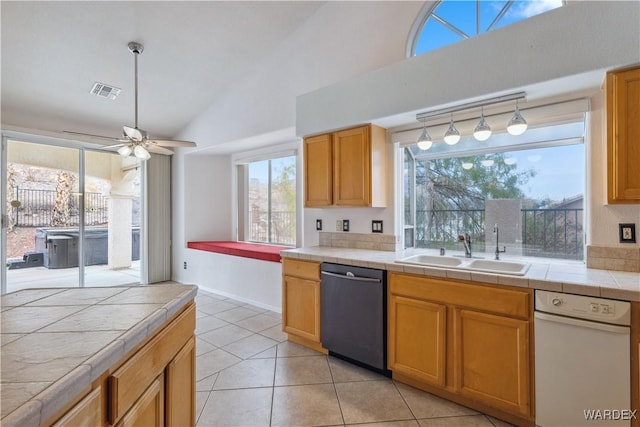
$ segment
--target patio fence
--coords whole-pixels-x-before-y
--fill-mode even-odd
[[[42,190],[24,189],[16,188],[14,199],[20,202],[20,206],[10,208],[14,210],[14,214],[15,226],[22,227],[42,227],[53,226],[53,219],[56,195],[56,190]],[[85,225],[95,225],[106,224],[108,221],[108,198],[100,193],[95,193],[89,192],[85,193]],[[76,195],[70,198],[68,202],[69,214],[69,222],[66,226],[75,226],[79,225],[79,197]]]

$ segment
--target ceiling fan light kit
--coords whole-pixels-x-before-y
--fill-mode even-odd
[[[169,155],[173,154],[173,151],[163,147],[196,147],[195,143],[190,141],[170,140],[151,138],[146,131],[138,128],[138,56],[144,51],[144,46],[138,42],[132,41],[128,43],[128,49],[134,56],[134,71],[135,77],[134,84],[135,106],[135,122],[134,127],[127,126],[123,126],[123,136],[120,138],[115,138],[76,132],[65,131],[66,133],[107,139],[118,142],[117,144],[104,147],[108,149],[118,148],[117,153],[124,157],[127,157],[132,155],[141,160],[146,161],[151,157],[150,152]]]

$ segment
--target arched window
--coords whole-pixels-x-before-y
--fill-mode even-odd
[[[439,1],[427,1],[417,18],[411,31],[407,48],[407,56],[416,56],[475,36],[528,18],[565,5],[567,0],[532,0],[498,1],[476,0],[467,1],[453,0],[443,0]]]

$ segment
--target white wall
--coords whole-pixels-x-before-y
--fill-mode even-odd
[[[228,239],[231,235],[231,167],[224,157],[208,156],[195,160],[209,150],[224,148],[228,154],[246,149],[245,142],[273,144],[295,136],[294,131],[300,136],[372,121],[485,96],[490,94],[527,88],[541,98],[598,86],[604,70],[640,61],[640,2],[599,2],[577,2],[533,18],[415,58],[404,59],[408,32],[421,7],[422,2],[328,2],[281,44],[266,62],[256,64],[254,73],[230,89],[179,134],[177,138],[197,141],[199,147],[196,153],[186,157],[180,149],[174,157],[173,195],[174,199],[173,274],[175,280],[196,282],[208,280],[216,268],[227,268],[222,259],[194,255],[184,248],[189,239]],[[323,218],[327,232],[335,227],[335,219],[351,219],[353,232],[369,232],[370,219],[383,219],[388,233],[397,211],[393,202],[385,209],[329,209],[305,211],[305,246],[317,242],[314,219]],[[620,218],[636,223],[637,207],[603,207],[601,195],[592,197],[593,219],[605,222],[604,232],[593,231],[589,238],[590,243],[612,242],[611,232]],[[594,137],[592,171],[590,187],[598,193],[598,180],[603,180],[604,157],[598,153],[603,141]],[[250,274],[251,259],[232,263],[238,274]],[[206,273],[195,274],[191,262],[208,263]],[[257,272],[244,280],[243,284],[262,283]],[[270,286],[274,289],[280,286],[278,275],[273,275]],[[216,220],[202,210],[192,212],[195,206],[208,209]],[[191,259],[188,270],[182,270],[182,261]],[[281,135],[281,141],[274,140],[273,135]],[[390,187],[391,198],[395,187],[393,183]],[[211,286],[226,286],[216,281]],[[594,75],[600,78],[594,86]]]

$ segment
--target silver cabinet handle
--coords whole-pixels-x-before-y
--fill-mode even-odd
[[[381,281],[380,279],[361,277],[354,276],[353,274],[351,275],[345,275],[334,273],[322,271],[321,274],[333,277],[335,277],[348,280],[366,282],[371,282],[380,283]]]

